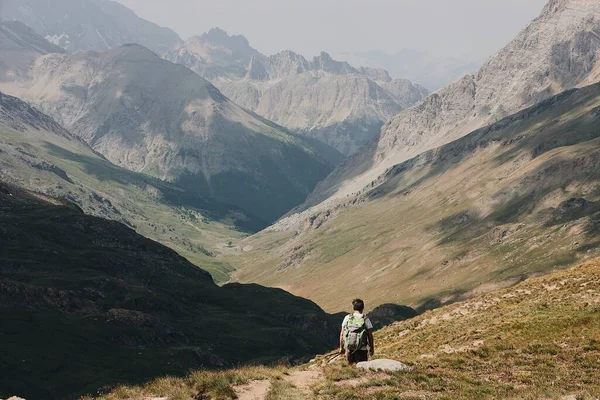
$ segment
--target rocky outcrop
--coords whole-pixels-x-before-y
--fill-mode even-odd
[[[365,362],[360,362],[355,366],[359,369],[369,370],[374,371],[395,372],[404,371],[410,371],[412,368],[409,366],[398,361],[387,359],[379,359]]]

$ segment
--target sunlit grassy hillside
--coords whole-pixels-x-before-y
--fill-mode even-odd
[[[344,400],[375,399],[597,399],[600,395],[600,383],[597,378],[600,361],[600,259],[573,268],[529,280],[511,288],[494,292],[425,313],[411,320],[394,324],[376,332],[377,358],[390,358],[402,361],[411,367],[411,371],[398,373],[360,372],[339,360],[329,363],[333,354],[318,357],[314,362],[296,368],[233,370],[223,373],[198,372],[182,379],[160,379],[142,387],[122,387],[108,395],[106,399],[138,399],[162,396],[166,399],[235,399],[241,385],[254,380],[271,380],[270,389],[256,399],[335,399]],[[304,370],[310,375],[301,375]]]
[[[329,310],[343,310],[348,300],[348,288],[352,288],[352,295],[363,297],[372,306],[386,302],[430,306],[467,297],[515,283],[526,277],[573,265],[599,253],[600,233],[600,84],[562,94],[435,150],[430,151],[394,167],[361,193],[348,197],[344,204],[303,216],[296,222],[285,221],[240,243],[235,254],[225,259],[238,269],[233,277],[243,282],[253,282],[280,287],[315,301]]]

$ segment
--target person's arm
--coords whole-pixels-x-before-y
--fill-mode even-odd
[[[369,350],[369,355],[373,357],[375,350],[375,346],[374,341],[373,330],[374,328],[372,323],[369,318],[366,318],[365,322],[367,331],[367,335]]]
[[[374,338],[372,331],[373,330],[367,330],[367,334],[369,349],[369,353],[372,357],[373,356],[375,351]]]
[[[340,352],[341,354],[345,352],[344,339],[344,330],[345,330],[343,326],[342,327],[340,333],[339,341],[340,345]]]

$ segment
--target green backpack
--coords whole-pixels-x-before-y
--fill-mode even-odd
[[[354,315],[350,315],[346,326],[345,327],[344,337],[345,349],[353,353],[363,348],[366,344],[366,327],[365,318]]]

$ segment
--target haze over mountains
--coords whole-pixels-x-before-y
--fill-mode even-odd
[[[340,159],[320,151],[320,146],[316,146],[235,105],[209,83],[186,68],[166,61],[139,45],[127,45],[120,48],[102,53],[50,54],[37,59],[17,88],[14,82],[7,84],[5,90],[33,103],[114,163],[134,171],[139,171],[189,187],[197,193],[239,206],[267,221],[273,220],[304,199],[316,184],[327,175]]]
[[[393,79],[385,69],[355,66],[322,53],[310,60],[290,50],[267,56],[252,47],[246,38],[216,28],[182,42],[172,31],[142,20],[122,6],[104,0],[12,1],[3,2],[0,29],[0,201],[0,313],[16,323],[1,333],[9,362],[1,374],[13,390],[45,397],[83,393],[123,379],[137,380],[198,367],[216,367],[249,361],[262,362],[308,356],[337,344],[331,313],[346,307],[349,297],[363,297],[371,307],[389,302],[427,309],[460,300],[600,255],[600,2],[593,0],[551,0],[530,25],[478,69],[432,94],[407,79]],[[97,365],[69,357],[56,361],[72,342],[76,353],[99,361]],[[36,357],[47,345],[42,336],[57,337],[49,359]],[[216,286],[231,281],[278,287],[291,292],[238,283]],[[111,369],[122,353],[128,361]]]
[[[303,56],[288,51],[268,57],[253,49],[242,35],[232,36],[217,28],[183,42],[174,32],[139,18],[125,7],[112,1],[96,0],[82,3],[71,0],[52,2],[45,0],[28,0],[24,2],[10,0],[2,5],[2,19],[22,21],[50,41],[69,51],[104,51],[130,43],[138,43],[171,61],[185,65],[215,85],[235,103],[295,132],[310,136],[330,145],[346,155],[352,154],[377,134],[384,121],[426,96],[427,90],[404,79],[393,81],[385,70],[376,71],[374,75],[333,60],[324,52],[309,63]]]
[[[188,39],[182,48],[167,55],[167,59],[187,66],[213,83],[234,102],[294,131],[319,139],[347,155],[352,154],[376,135],[384,121],[428,95],[427,90],[406,80],[392,80],[386,70],[377,69],[357,69],[344,62],[335,61],[325,52],[309,61],[302,56],[291,51],[284,51],[274,55],[266,56],[253,49],[243,36],[230,36],[222,30],[215,28],[204,34]]]
[[[598,85],[572,92],[566,92],[543,102],[551,95],[598,81],[597,55],[600,45],[595,32],[600,28],[600,2],[556,0],[546,6],[539,17],[508,46],[490,58],[476,75],[471,75],[431,95],[386,123],[378,139],[344,162],[311,194],[301,213],[288,216],[268,230],[247,240],[242,246],[249,250],[235,261],[240,279],[285,287],[295,293],[308,296],[334,309],[344,303],[335,293],[341,282],[367,286],[365,297],[372,296],[376,302],[395,296],[397,301],[418,304],[433,298],[451,299],[492,282],[510,282],[520,276],[577,260],[597,251],[597,233],[593,228],[596,209],[592,207],[597,179],[596,148]],[[573,212],[565,231],[551,229],[554,209],[557,215]],[[533,255],[542,248],[550,258]]]
[[[391,54],[381,51],[375,50],[363,52],[342,52],[337,57],[350,63],[350,64],[382,69],[386,69],[392,76],[401,77],[419,83],[432,92],[444,87],[459,78],[480,68],[482,62],[467,61],[454,57],[436,57],[423,50],[411,49],[405,49]]]
[[[3,0],[0,4],[0,18],[4,20],[17,20],[23,22],[49,41],[69,51],[105,51],[129,43],[138,43],[161,55],[179,46],[182,42],[178,35],[170,29],[161,27],[137,17],[133,11],[116,2],[104,0]]]
[[[592,0],[571,1],[567,0],[554,0],[549,2],[540,15],[508,45],[489,59],[476,74],[469,75],[428,97],[413,107],[399,114],[385,124],[379,137],[355,155],[347,160],[319,186],[308,201],[308,205],[316,204],[330,197],[341,198],[365,186],[390,167],[422,152],[455,140],[476,129],[545,99],[564,90],[593,83],[598,76],[597,63],[597,52],[600,45],[596,33],[600,24],[600,3]]]

